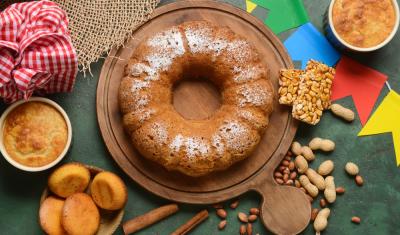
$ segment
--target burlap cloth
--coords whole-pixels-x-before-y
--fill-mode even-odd
[[[97,61],[103,54],[109,52],[113,47],[122,45],[125,41],[139,25],[146,21],[160,0],[52,0],[59,4],[67,12],[69,19],[69,27],[72,39],[77,52],[80,69],[84,71],[90,70],[90,64]],[[17,2],[21,2],[21,0],[14,1],[10,0],[0,0],[0,9],[3,9],[10,4]]]

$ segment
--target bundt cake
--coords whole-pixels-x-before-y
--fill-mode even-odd
[[[142,41],[135,50],[129,61],[119,89],[119,101],[120,109],[123,115],[123,125],[136,149],[145,157],[161,164],[169,170],[177,170],[187,175],[194,176],[201,176],[213,171],[225,169],[234,163],[249,156],[259,143],[262,134],[266,128],[273,108],[274,90],[268,76],[268,70],[262,63],[255,48],[246,40],[227,27],[220,27],[206,21],[192,21],[175,26]],[[187,78],[194,79],[208,79],[217,86],[221,94],[222,100],[221,107],[209,118],[202,120],[189,120],[181,116],[174,108],[172,102],[174,85],[179,81]]]

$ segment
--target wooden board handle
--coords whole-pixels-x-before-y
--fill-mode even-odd
[[[280,186],[273,182],[269,182],[259,186],[258,190],[262,196],[263,200],[261,206],[261,218],[265,226],[275,234],[286,235],[297,234],[304,230],[309,223],[311,215],[311,205],[305,194],[298,188],[290,186]]]

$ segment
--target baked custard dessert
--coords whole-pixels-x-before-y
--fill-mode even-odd
[[[57,109],[43,102],[32,101],[21,104],[10,112],[6,118],[3,131],[3,140],[6,151],[13,160],[23,165],[31,167],[37,167],[44,166],[54,161],[63,151],[67,143],[68,135],[68,131],[66,122],[63,116]]]
[[[201,176],[213,171],[225,169],[234,163],[248,157],[257,146],[269,120],[269,116],[273,110],[274,90],[268,76],[268,71],[261,61],[256,49],[244,38],[236,34],[227,27],[219,27],[205,21],[191,21],[168,29],[142,41],[138,46],[131,58],[126,68],[125,75],[121,82],[119,92],[119,102],[121,111],[123,115],[123,124],[137,150],[144,156],[162,165],[170,170],[176,170],[191,176]],[[183,117],[173,108],[172,101],[174,84],[186,78],[195,79],[208,79],[216,85],[221,93],[222,101],[221,107],[209,118],[201,120],[190,120]]]
[[[368,48],[376,46],[383,42],[387,38],[388,38],[394,29],[397,17],[395,7],[392,0],[336,0],[333,6],[332,14],[333,26],[342,39],[351,45],[363,48]]]

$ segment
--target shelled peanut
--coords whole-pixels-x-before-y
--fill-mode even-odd
[[[274,173],[274,177],[277,183],[280,184],[289,185],[293,185],[295,180],[297,176],[297,173],[295,169],[295,162],[292,161],[292,156],[293,156],[292,152],[289,151],[281,162],[278,168],[276,169]]]
[[[351,219],[352,222],[358,224],[362,223],[361,222],[361,218],[356,216],[353,216]]]
[[[253,231],[252,223],[256,222],[260,213],[260,209],[254,207],[249,209],[249,213],[247,214],[243,212],[238,212],[237,215],[239,222],[243,223],[240,227],[239,233],[242,234],[250,235],[254,232]],[[222,220],[217,225],[218,230],[223,230],[225,229],[227,225],[227,221],[228,211],[224,209],[224,205],[222,203],[218,203],[213,205],[216,211],[217,216]],[[229,207],[233,210],[237,208],[239,204],[239,200],[235,199],[229,203]]]
[[[317,214],[318,216],[319,209],[317,208],[313,208],[311,212],[311,221],[315,221]]]

